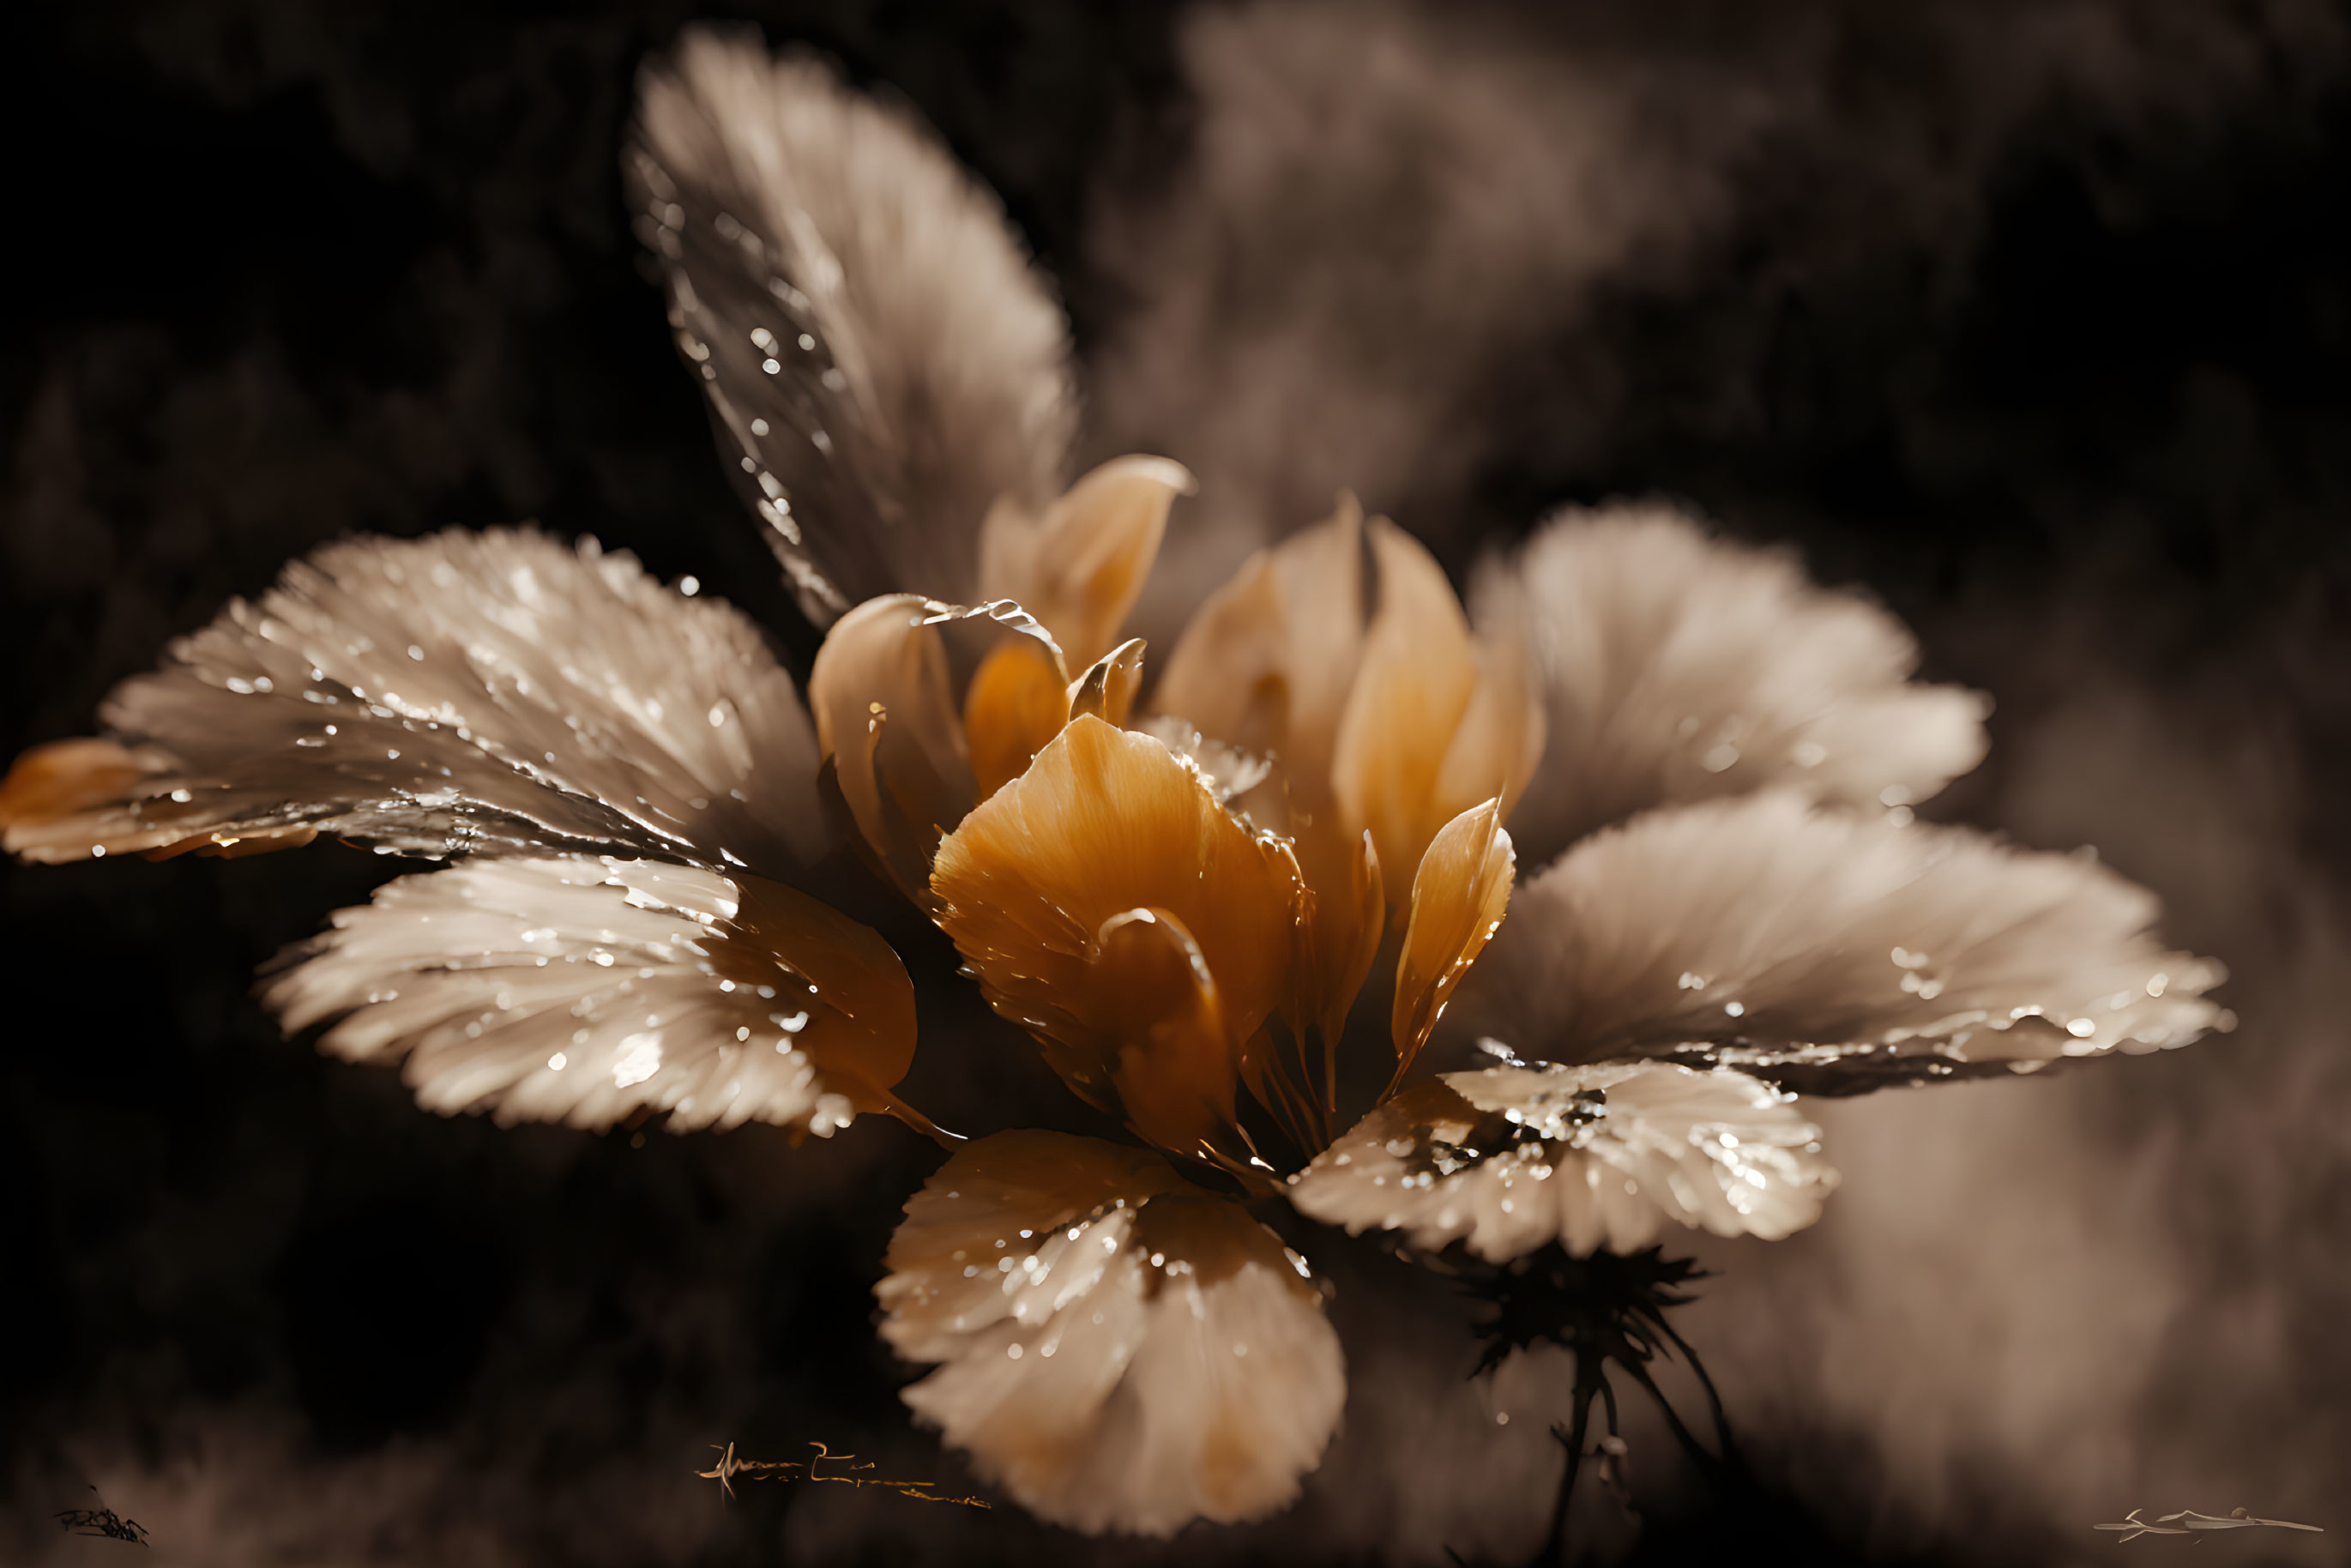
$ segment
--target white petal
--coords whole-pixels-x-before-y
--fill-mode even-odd
[[[1017,1131],[961,1149],[908,1205],[880,1288],[885,1340],[909,1360],[943,1364],[904,1392],[907,1403],[973,1455],[981,1470],[1041,1518],[1079,1530],[1167,1536],[1195,1518],[1235,1523],[1287,1505],[1334,1433],[1345,1394],[1341,1351],[1301,1261],[1236,1203],[1188,1186],[1157,1155],[1061,1134]]]
[[[385,884],[367,905],[337,912],[330,932],[287,956],[301,960],[267,984],[263,998],[290,1030],[335,1019],[320,1044],[348,1061],[407,1060],[406,1078],[424,1107],[446,1113],[488,1108],[503,1124],[532,1119],[602,1128],[642,1108],[667,1112],[674,1129],[735,1125],[754,1118],[829,1135],[860,1109],[878,1109],[912,1059],[914,1004],[904,969],[879,936],[781,885],[662,862],[571,858],[479,860]]]
[[[573,549],[531,532],[450,530],[412,542],[367,538],[330,546],[290,565],[257,605],[234,601],[209,626],[174,643],[163,668],[117,687],[100,717],[136,747],[141,771],[73,813],[6,815],[6,848],[31,859],[79,859],[93,848],[164,852],[248,839],[295,842],[320,831],[423,855],[595,848],[785,873],[822,854],[814,735],[790,682],[746,617],[721,602],[665,590],[625,554],[602,554],[591,539]]]
[[[1686,515],[1656,505],[1558,513],[1516,559],[1484,562],[1472,585],[1473,619],[1490,636],[1521,625],[1531,640],[1548,724],[1549,749],[1510,825],[1530,863],[1544,863],[1582,835],[1648,808],[1780,786],[1828,800],[1876,807],[1922,800],[1982,758],[1987,700],[1965,690],[1907,684],[1917,660],[1915,641],[1891,615],[1855,596],[1813,587],[1793,558],[1711,538]]]
[[[993,199],[912,116],[847,90],[826,68],[805,58],[772,59],[754,37],[690,29],[673,61],[643,77],[637,140],[623,161],[640,235],[666,267],[678,347],[712,403],[724,465],[760,517],[806,608],[820,625],[865,598],[901,590],[956,601],[973,597],[980,522],[1000,495],[1039,510],[1056,495],[1073,416],[1066,322]]]
[[[2051,1059],[2183,1045],[2217,1023],[2220,1010],[2200,994],[2222,977],[2217,964],[2163,948],[2149,933],[2158,909],[2153,896],[2090,860],[2008,848],[1966,830],[1910,825],[1813,806],[1794,796],[1774,793],[1651,812],[1587,841],[1520,888],[1502,929],[1464,986],[1448,1022],[1500,1038],[1521,1054],[1568,1062],[1667,1052],[1679,1046],[1813,1092],[1871,1087],[1897,1079],[1954,1075],[1966,1063],[2031,1070]]]
[[[1773,1240],[1813,1223],[1836,1176],[1817,1153],[1819,1130],[1794,1111],[1792,1098],[1740,1073],[1654,1063],[1614,1063],[1589,1067],[1510,1068],[1452,1074],[1405,1092],[1368,1116],[1293,1179],[1290,1196],[1303,1213],[1357,1233],[1371,1228],[1404,1232],[1415,1244],[1435,1249],[1458,1240],[1489,1261],[1507,1261],[1554,1240],[1579,1257],[1599,1249],[1628,1253],[1656,1243],[1666,1219],[1725,1236],[1749,1234]]]

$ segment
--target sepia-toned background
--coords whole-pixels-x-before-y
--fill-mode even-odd
[[[838,4],[766,8],[755,23],[912,104],[998,193],[1071,308],[1085,367],[1087,455],[1155,450],[1196,470],[1137,628],[1156,641],[1257,542],[1320,517],[1343,486],[1426,538],[1456,574],[1560,504],[1667,495],[1881,600],[1918,630],[1928,674],[1993,695],[1993,756],[1927,810],[2105,860],[2164,896],[2168,936],[2229,965],[2232,1036],[2043,1080],[1896,1092],[1823,1109],[1845,1184],[1813,1232],[1697,1249],[1718,1274],[1686,1317],[1778,1512],[1719,1519],[1654,1424],[1631,1429],[1638,1533],[1587,1498],[1595,1546],[1678,1563],[1765,1525],[1826,1562],[2103,1561],[2124,1511],[2248,1508],[2331,1533],[2214,1537],[2202,1558],[2337,1563],[2351,1525],[2351,14],[2305,0],[1484,5]],[[868,1293],[898,1204],[935,1156],[878,1118],[798,1152],[764,1128],[692,1139],[496,1126],[420,1113],[390,1071],[341,1067],[279,1038],[247,994],[251,968],[399,868],[352,850],[249,860],[0,870],[0,1560],[115,1562],[126,1547],[59,1536],[50,1512],[101,1496],[150,1530],[157,1563],[1438,1561],[1523,1555],[1541,1536],[1565,1369],[1538,1357],[1482,1384],[1447,1288],[1338,1239],[1317,1244],[1354,1367],[1344,1433],[1290,1514],[1141,1548],[863,1490],[696,1480],[715,1442],[781,1459],[820,1439],[902,1476],[970,1481],[901,1411]],[[344,533],[515,522],[593,535],[750,608],[803,669],[814,643],[727,486],[622,215],[615,162],[636,63],[702,11],[96,1],[11,8],[0,25],[16,283],[0,308],[0,750],[83,731],[102,692],[300,551]],[[926,1048],[951,1051],[961,1000],[924,997]]]

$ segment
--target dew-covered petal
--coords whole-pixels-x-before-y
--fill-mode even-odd
[[[1227,1524],[1260,1517],[1291,1502],[1333,1435],[1344,1400],[1343,1355],[1302,1261],[1238,1204],[1188,1186],[1155,1155],[1064,1134],[1026,1130],[995,1135],[958,1151],[908,1205],[877,1294],[886,1312],[882,1333],[903,1357],[938,1367],[904,1392],[907,1405],[971,1454],[979,1470],[1040,1517],[1078,1531],[1167,1536],[1196,1518]]]
[[[1734,1071],[1700,1071],[1662,1063],[1612,1063],[1586,1067],[1504,1068],[1453,1074],[1410,1089],[1374,1111],[1292,1180],[1289,1195],[1302,1213],[1356,1233],[1374,1228],[1404,1232],[1414,1244],[1433,1249],[1458,1241],[1481,1259],[1502,1263],[1555,1240],[1575,1256],[1637,1250],[1656,1243],[1667,1220],[1724,1236],[1749,1234],[1773,1240],[1813,1223],[1837,1178],[1819,1155],[1819,1130],[1795,1111],[1793,1098]]]
[[[1968,831],[1861,816],[1777,792],[1654,811],[1588,840],[1519,890],[1509,921],[1460,994],[1454,1015],[1466,1030],[1495,1036],[1523,1055],[1572,1063],[1647,1054],[1729,1063],[1810,1092],[1851,1092],[1898,1082],[2040,1068],[2050,1060],[2183,1045],[2226,1019],[2202,994],[2222,977],[2217,964],[2165,948],[2150,932],[2158,911],[2154,896],[2088,858],[2018,850]]]
[[[287,954],[263,998],[289,1030],[328,1023],[321,1048],[352,1061],[401,1061],[422,1105],[444,1113],[487,1109],[503,1124],[539,1120],[604,1128],[643,1108],[667,1113],[672,1128],[725,1127],[757,1119],[828,1136],[858,1112],[893,1107],[888,1092],[911,1064],[915,1024],[912,987],[897,957],[876,934],[780,883],[664,862],[586,857],[480,860],[384,884],[367,905],[337,911],[329,932]]]
[[[1050,631],[1073,667],[1088,666],[1110,652],[1157,554],[1170,508],[1177,497],[1194,493],[1197,484],[1184,466],[1165,458],[1132,455],[1111,460],[1091,471],[1037,517],[1010,499],[989,512],[981,540],[981,596],[1017,600]]]
[[[977,185],[912,114],[847,90],[829,69],[807,58],[771,58],[755,37],[689,28],[672,60],[644,72],[633,139],[622,162],[638,235],[665,269],[676,346],[709,400],[723,462],[818,625],[875,594],[909,591],[956,602],[974,597],[981,522],[999,497],[1040,509],[1058,493],[1073,416],[1066,321],[991,194]]]
[[[813,734],[791,683],[747,618],[725,604],[662,587],[628,555],[564,545],[528,530],[449,531],[410,541],[364,538],[329,546],[289,566],[257,604],[234,600],[210,625],[173,643],[162,668],[116,687],[99,715],[121,745],[28,755],[0,789],[0,841],[26,859],[60,861],[109,852],[279,847],[325,832],[422,856],[598,849],[786,874],[823,853]]]
[[[1918,660],[1915,640],[1890,614],[1854,595],[1813,587],[1793,557],[1713,538],[1680,511],[1649,505],[1562,510],[1514,558],[1488,559],[1474,577],[1471,600],[1476,623],[1490,638],[1528,637],[1548,723],[1549,750],[1510,823],[1530,864],[1546,863],[1583,834],[1651,807],[1780,787],[1853,806],[1895,806],[1926,799],[1982,758],[1987,699],[1960,688],[1908,684]]]
[[[1390,879],[1390,895],[1400,899],[1426,846],[1454,811],[1443,811],[1436,790],[1451,745],[1479,682],[1479,659],[1464,615],[1440,567],[1417,542],[1383,519],[1374,519],[1369,531],[1379,574],[1379,601],[1336,738],[1331,778],[1343,820],[1351,829],[1368,830]],[[1474,799],[1499,792],[1488,787]]]
[[[1058,1071],[1099,1103],[1109,1103],[1113,1067],[1135,1022],[1114,970],[1100,967],[1105,923],[1136,909],[1165,912],[1191,936],[1215,985],[1227,1029],[1245,1040],[1284,998],[1299,875],[1286,844],[1253,835],[1218,804],[1196,771],[1154,737],[1080,716],[1040,753],[1026,773],[978,805],[940,845],[931,881],[935,919],[956,944],[996,1010],[1063,1049],[1048,1052]]]
[[[1410,917],[1399,956],[1391,1030],[1400,1078],[1425,1045],[1454,992],[1499,928],[1510,897],[1515,865],[1510,836],[1500,828],[1501,802],[1493,800],[1461,813],[1438,832],[1420,862],[1412,890]]]
[[[1260,756],[1279,755],[1304,807],[1317,810],[1327,800],[1332,751],[1365,640],[1362,512],[1352,496],[1342,497],[1334,517],[1257,553],[1192,616],[1162,672],[1154,705],[1161,714],[1180,716],[1209,737]]]

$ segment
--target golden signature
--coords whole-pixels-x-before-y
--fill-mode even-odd
[[[935,1490],[935,1481],[888,1479],[863,1474],[875,1469],[872,1461],[862,1461],[853,1454],[832,1455],[825,1443],[811,1440],[810,1446],[817,1451],[810,1459],[800,1461],[760,1460],[737,1458],[733,1442],[725,1445],[715,1469],[695,1472],[697,1478],[717,1479],[728,1499],[734,1496],[732,1482],[734,1478],[798,1479],[885,1490],[916,1500],[988,1510],[993,1505],[978,1497],[945,1494]],[[822,1469],[829,1464],[839,1468],[831,1473]]]

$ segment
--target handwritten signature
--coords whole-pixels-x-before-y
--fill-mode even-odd
[[[2127,1542],[2147,1534],[2182,1535],[2195,1532],[2259,1527],[2268,1527],[2324,1533],[2323,1527],[2278,1520],[2255,1517],[2241,1506],[2229,1516],[2209,1516],[2191,1511],[2183,1511],[2151,1521],[2141,1519],[2141,1510],[2133,1509],[2124,1521],[2099,1523],[2093,1528],[2102,1531],[2120,1531],[2118,1542]]]
[[[815,1455],[804,1461],[758,1460],[737,1458],[733,1442],[726,1445],[715,1469],[695,1472],[697,1478],[717,1479],[728,1500],[734,1497],[732,1482],[735,1478],[797,1479],[885,1490],[916,1500],[988,1510],[993,1505],[978,1497],[941,1494],[933,1481],[889,1479],[863,1474],[876,1468],[871,1461],[861,1461],[852,1454],[832,1455],[825,1443],[810,1441]],[[827,1464],[837,1468],[830,1473],[823,1469]]]

